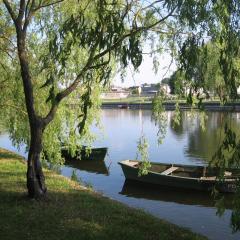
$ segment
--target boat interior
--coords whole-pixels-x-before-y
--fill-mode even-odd
[[[204,168],[202,167],[183,167],[171,165],[158,165],[152,164],[149,170],[153,172],[161,173],[163,175],[171,175],[183,177],[199,178],[203,177],[204,173],[203,175]],[[213,176],[213,174],[207,173],[208,177],[211,176]]]
[[[220,170],[216,168],[212,168],[201,166],[186,166],[167,164],[157,164],[151,163],[151,168],[150,166],[149,171],[155,172],[159,173],[163,175],[167,175],[171,176],[171,175],[175,176],[191,178],[198,178],[204,180],[216,180],[217,176],[220,176]],[[224,171],[224,178],[233,178],[240,177],[240,169],[234,170],[235,169],[231,170]],[[136,162],[132,161],[134,162],[128,162],[133,166],[138,168],[139,162]]]

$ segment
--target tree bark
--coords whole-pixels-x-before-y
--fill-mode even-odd
[[[29,197],[37,199],[42,198],[45,196],[47,189],[45,185],[45,180],[40,160],[40,156],[42,149],[42,139],[44,130],[47,125],[42,118],[37,115],[34,108],[34,99],[32,82],[27,52],[26,47],[26,31],[22,31],[22,23],[18,21],[16,26],[17,36],[17,40],[18,52],[19,60],[21,68],[21,74],[23,82],[24,91],[25,97],[25,101],[28,115],[30,130],[30,145],[28,157],[27,178],[27,185],[28,193]]]
[[[37,199],[42,198],[45,196],[47,189],[45,183],[45,178],[43,173],[41,164],[40,159],[40,154],[42,150],[42,139],[44,128],[41,120],[36,120],[36,123],[31,126],[31,139],[29,152],[28,157],[27,181],[27,186],[29,197]]]
[[[43,134],[44,130],[47,125],[53,118],[57,105],[53,110],[50,115],[46,120],[38,116],[35,111],[34,106],[34,100],[33,87],[27,51],[26,42],[27,28],[30,20],[34,12],[32,8],[28,9],[28,1],[27,6],[25,0],[20,0],[18,15],[11,5],[8,0],[2,0],[11,17],[14,23],[16,31],[17,43],[18,54],[21,70],[21,74],[24,90],[25,99],[26,107],[28,115],[31,137],[30,142],[30,147],[28,156],[27,175],[27,185],[29,197],[34,198],[41,198],[45,196],[47,189],[45,185],[45,180],[40,160],[40,156],[42,149],[42,142]],[[27,9],[29,11],[27,14]],[[34,3],[31,5],[34,6]]]

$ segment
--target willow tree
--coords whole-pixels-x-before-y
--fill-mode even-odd
[[[179,53],[180,53],[179,62],[181,67],[185,72],[185,79],[191,83],[193,92],[197,92],[201,88],[208,88],[210,79],[207,73],[211,72],[215,74],[217,78],[220,78],[221,86],[224,90],[224,94],[219,94],[220,99],[224,102],[230,99],[236,99],[237,95],[237,88],[239,87],[240,69],[240,2],[237,0],[223,1],[225,0],[205,0],[193,6],[189,6],[188,10],[182,13],[180,18],[183,23],[192,33],[182,40],[182,41]],[[214,85],[218,85],[217,79],[214,79],[215,81]]]
[[[173,27],[177,4],[168,4],[168,1],[157,1],[111,0],[85,0],[81,1],[73,0],[25,0],[13,1],[3,0],[0,4],[0,21],[1,29],[0,33],[1,55],[1,80],[5,85],[1,100],[2,112],[9,113],[11,108],[15,109],[14,116],[8,123],[9,129],[15,141],[27,143],[29,148],[27,166],[27,183],[28,193],[31,198],[38,198],[45,195],[47,190],[41,164],[40,157],[43,147],[49,150],[54,141],[58,141],[58,147],[61,143],[59,131],[70,142],[77,143],[73,140],[77,130],[79,135],[83,135],[86,131],[86,127],[90,114],[94,119],[94,112],[88,114],[92,108],[97,107],[96,100],[91,97],[110,81],[113,68],[118,65],[123,69],[130,63],[136,68],[142,63],[142,46],[152,31],[169,38],[169,33]],[[56,121],[61,122],[63,116],[59,113],[64,112],[67,120],[72,110],[77,112],[73,121],[64,124],[56,125]],[[71,101],[79,101],[79,109],[71,106]],[[63,125],[69,130],[68,135],[62,131]],[[24,125],[27,120],[28,124]]]
[[[198,107],[202,110],[204,110],[202,102],[207,95],[201,94],[202,90],[208,93],[209,87],[216,91],[220,99],[223,104],[238,98],[237,90],[240,85],[240,0],[211,0],[195,1],[193,5],[191,0],[181,1],[185,3],[179,11],[179,20],[182,24],[182,28],[191,33],[178,40],[179,50],[178,61],[180,68],[184,74],[184,85],[189,85],[189,92],[187,100],[190,104],[198,103]],[[239,155],[240,157],[240,136],[237,131],[230,126],[225,116],[224,136],[216,152],[212,157],[211,164],[220,168],[220,173],[218,177],[222,180],[226,168],[231,167],[235,167],[239,168],[240,164]],[[234,231],[240,230],[240,181],[238,181],[234,202],[234,207],[231,218],[231,223]],[[209,86],[211,77],[214,84]],[[219,212],[222,212],[224,206],[220,205],[221,207]],[[175,1],[170,1],[173,5]],[[212,45],[214,49],[208,47]]]

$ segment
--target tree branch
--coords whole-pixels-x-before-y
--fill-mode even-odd
[[[79,83],[81,78],[87,70],[92,69],[90,68],[94,68],[98,65],[92,66],[91,66],[94,62],[109,53],[114,49],[122,42],[127,38],[132,35],[134,35],[138,33],[139,32],[150,29],[154,27],[164,21],[169,17],[170,17],[175,10],[177,8],[173,8],[170,12],[169,14],[152,24],[148,26],[145,26],[137,28],[124,35],[118,39],[115,43],[105,50],[94,56],[98,44],[97,40],[94,47],[93,47],[88,60],[85,66],[80,72],[71,85],[67,88],[61,92],[56,95],[55,100],[49,112],[45,118],[43,118],[45,124],[47,125],[53,118],[57,110],[58,106],[62,99],[66,97],[74,91],[77,87]]]
[[[52,6],[59,3],[66,1],[64,0],[59,0],[51,3],[39,5],[39,6],[33,9],[35,11],[39,10],[39,9],[47,7]]]
[[[71,85],[62,91],[57,94],[55,98],[55,101],[52,106],[49,112],[45,118],[43,120],[46,125],[52,120],[57,110],[59,104],[62,100],[62,99],[66,97],[74,91],[77,87],[81,79],[81,78],[87,70],[89,70],[90,67],[93,61],[94,55],[96,50],[99,43],[99,39],[98,39],[93,47],[92,47],[89,58],[88,59],[86,64],[75,79]]]
[[[99,68],[108,64],[109,64],[109,63],[111,59],[111,55],[109,52],[108,60],[105,61],[101,63],[94,65],[91,66],[87,69],[90,69]]]
[[[17,18],[9,2],[7,1],[9,0],[3,0],[3,2],[9,13],[14,23],[16,24],[16,20]]]
[[[28,14],[28,9],[30,2],[30,0],[28,0],[25,8],[25,14],[24,12],[25,16],[25,20],[27,18]]]
[[[79,83],[81,78],[85,72],[88,68],[87,65],[86,65],[75,79],[71,85],[67,88],[61,92],[56,95],[55,100],[49,112],[45,118],[43,118],[43,119],[45,126],[50,122],[51,122],[55,115],[58,108],[58,106],[62,100],[63,99],[73,92],[77,87]]]
[[[30,0],[28,0],[25,10],[25,20],[23,28],[23,31],[26,32],[26,30],[29,24],[31,19],[35,12],[33,9],[34,9],[35,5],[35,0],[32,0],[31,6],[29,8]],[[29,9],[27,13],[27,11],[28,7]]]
[[[171,12],[161,19],[152,24],[148,26],[139,27],[131,31],[127,34],[126,34],[119,39],[112,45],[108,48],[100,53],[94,57],[94,60],[98,59],[114,49],[129,36],[137,34],[139,32],[146,30],[148,30],[154,27],[164,21],[171,16],[174,11],[175,11],[176,7],[175,8],[171,10]]]
[[[146,6],[141,9],[141,10],[145,10],[149,8],[154,7],[155,9],[155,5],[161,2],[163,2],[163,0],[157,0],[153,2]]]
[[[42,5],[42,1],[39,1],[39,4],[36,8],[35,5],[35,0],[33,0],[30,8],[28,12],[28,15],[27,12],[27,8],[29,4],[29,2],[28,0],[27,6],[25,10],[25,15],[26,15],[28,16],[26,16],[24,25],[23,30],[24,31],[26,31],[26,29],[29,23],[35,12],[41,9],[42,8],[52,6],[59,3],[63,2],[66,0],[61,0],[57,1],[47,4]]]
[[[18,15],[17,20],[18,22],[22,22],[24,15],[25,11],[25,7],[26,1],[25,0],[21,0],[20,2],[20,6]]]

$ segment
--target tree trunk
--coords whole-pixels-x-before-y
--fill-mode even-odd
[[[27,182],[27,186],[29,197],[38,199],[45,196],[46,192],[45,180],[40,160],[40,156],[42,149],[42,140],[43,132],[45,127],[43,119],[36,114],[34,107],[34,98],[32,80],[29,65],[26,43],[27,25],[23,24],[23,17],[22,10],[15,22],[17,37],[17,43],[19,60],[21,68],[21,75],[22,77],[24,90],[26,107],[28,114],[31,136],[29,152],[28,157]],[[24,9],[24,6],[21,8]]]
[[[45,197],[47,189],[45,185],[45,178],[43,173],[41,164],[40,159],[40,154],[42,150],[42,138],[44,129],[40,121],[35,121],[38,123],[36,123],[32,126],[31,127],[31,140],[29,152],[28,157],[27,181],[27,185],[29,197],[37,199]]]

